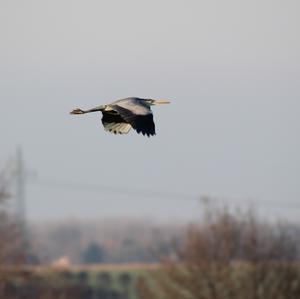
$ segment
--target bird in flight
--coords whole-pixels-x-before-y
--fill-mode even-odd
[[[149,137],[156,134],[155,131],[155,125],[153,119],[153,115],[151,110],[151,106],[161,104],[167,104],[171,102],[164,100],[145,99],[134,97],[127,98],[115,101],[110,104],[103,105],[87,110],[75,109],[69,113],[72,114],[82,114],[101,111],[103,116],[102,117],[102,123],[105,130],[115,134],[127,134],[132,127],[138,133],[140,133]]]

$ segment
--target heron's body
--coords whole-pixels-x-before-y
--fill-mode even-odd
[[[102,123],[106,131],[117,134],[127,134],[131,128],[144,135],[150,136],[155,135],[155,125],[153,119],[153,115],[151,109],[151,105],[162,104],[170,103],[167,101],[163,101],[148,99],[144,99],[133,97],[124,99],[118,100],[106,105],[102,105],[89,110],[74,109],[70,114],[85,114],[85,113],[101,111],[103,115],[102,118]]]

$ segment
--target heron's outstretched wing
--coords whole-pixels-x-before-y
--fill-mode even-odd
[[[115,134],[126,134],[130,131],[131,127],[131,125],[123,119],[120,115],[116,113],[114,114],[103,111],[102,123],[103,125],[105,130]]]
[[[123,107],[118,104],[114,104],[116,105],[112,105],[112,107],[115,111],[119,113],[122,118],[134,128],[137,132],[137,133],[141,133],[148,136],[155,135],[155,125],[153,121],[153,116],[151,110],[145,107],[135,106],[133,106],[128,109]]]

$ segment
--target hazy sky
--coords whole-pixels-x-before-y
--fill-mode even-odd
[[[300,214],[300,37],[299,0],[156,1],[140,1],[0,0],[0,95],[1,107],[0,130],[1,138],[0,159],[1,165],[14,154],[17,144],[22,145],[28,169],[37,172],[37,178],[28,177],[27,189],[28,215],[33,220],[70,216],[91,217],[130,216],[189,219],[198,213],[197,197],[207,195],[243,204],[252,199],[264,215],[281,215],[295,220]],[[153,108],[158,136],[149,139],[132,132],[125,136],[114,136],[103,131],[98,113],[79,117],[68,115],[69,111],[77,107],[87,108],[129,96],[170,99],[171,105]],[[130,194],[140,190],[142,194]]]

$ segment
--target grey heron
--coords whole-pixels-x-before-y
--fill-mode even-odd
[[[105,130],[115,134],[127,134],[132,127],[138,133],[140,133],[149,137],[156,134],[155,131],[155,125],[153,119],[153,115],[151,110],[151,106],[161,104],[167,104],[171,102],[164,100],[145,99],[134,97],[127,98],[115,101],[110,104],[102,105],[88,110],[84,110],[77,108],[70,112],[70,114],[84,114],[92,112],[102,112],[102,123]]]

